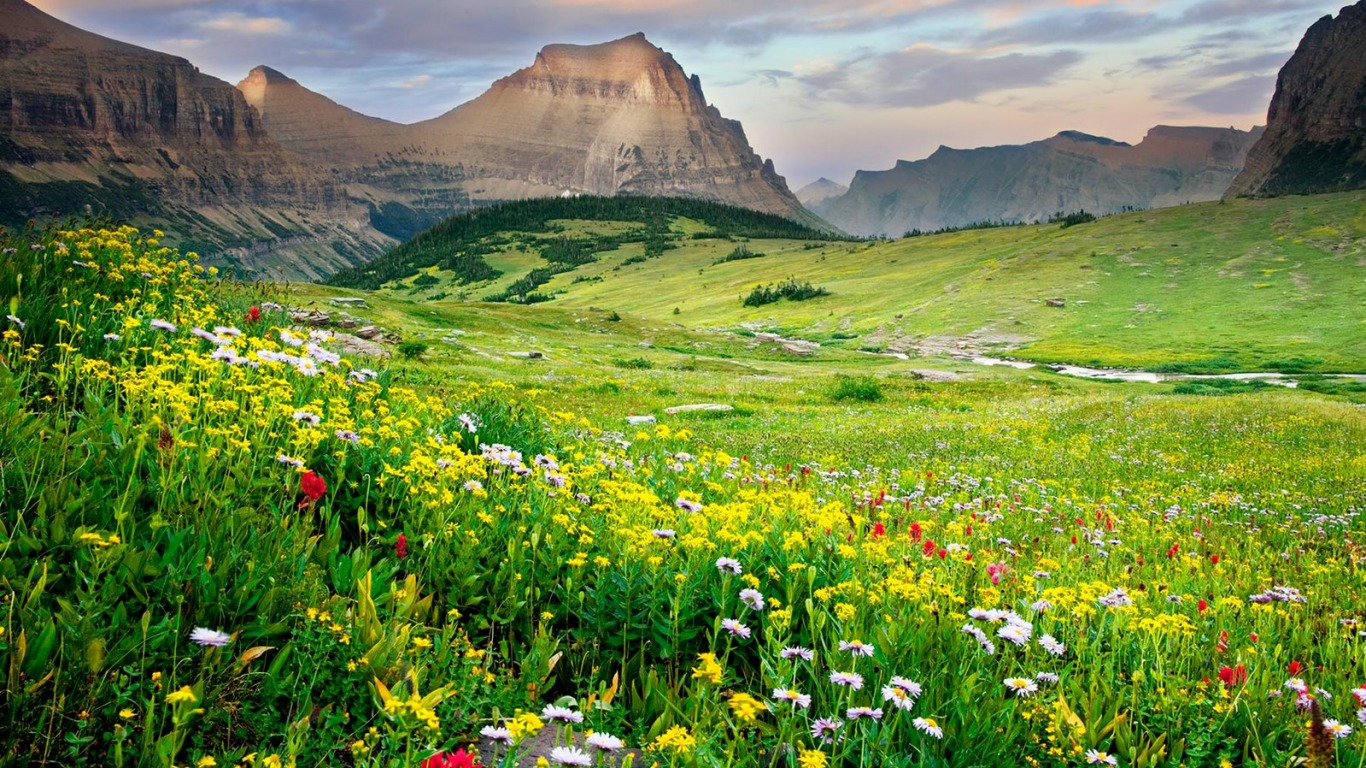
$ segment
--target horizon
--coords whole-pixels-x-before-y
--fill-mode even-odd
[[[709,104],[743,125],[754,152],[772,161],[794,191],[823,177],[846,186],[858,171],[878,171],[927,157],[941,145],[960,149],[1030,143],[1070,130],[1135,144],[1155,125],[1251,128],[1264,124],[1277,73],[1310,25],[1344,6],[1343,0],[1017,0],[863,0],[847,5],[828,0],[800,0],[794,13],[767,1],[735,9],[717,0],[658,8],[635,0],[519,0],[491,9],[481,4],[427,0],[405,9],[373,8],[357,1],[268,0],[244,6],[219,0],[34,0],[34,6],[84,30],[183,57],[213,76],[235,85],[257,66],[268,66],[351,110],[407,124],[436,117],[482,94],[493,81],[529,65],[546,44],[598,44],[640,32],[700,79]],[[443,11],[453,7],[470,18],[451,28]]]

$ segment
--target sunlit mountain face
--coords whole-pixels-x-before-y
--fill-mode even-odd
[[[857,169],[889,168],[898,159],[921,159],[942,144],[956,148],[1027,143],[1073,129],[1136,144],[1153,125],[1209,125],[1247,129],[1264,122],[1277,71],[1314,20],[1338,10],[1342,0],[1155,0],[1139,3],[1122,0],[785,0],[670,2],[631,0],[515,0],[501,3],[437,0],[384,4],[355,0],[238,3],[221,0],[38,0],[36,6],[84,29],[188,58],[208,73],[235,83],[260,63],[287,72],[303,85],[365,114],[405,123],[432,118],[484,92],[492,81],[526,65],[527,54],[551,42],[595,44],[642,31],[707,83],[707,97],[724,114],[743,120],[755,152],[771,158],[796,188],[824,176],[846,184]]]

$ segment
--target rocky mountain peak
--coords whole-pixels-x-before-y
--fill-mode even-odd
[[[298,85],[297,81],[277,70],[265,65],[259,65],[252,69],[246,78],[239,85],[240,89],[243,84],[258,83],[269,85]]]
[[[637,102],[682,108],[697,113],[706,108],[697,76],[689,78],[671,54],[650,43],[642,32],[627,37],[596,45],[551,44],[541,49],[532,65],[496,82],[493,89],[521,89],[584,98]]]
[[[1269,110],[1266,132],[1250,153],[1245,168],[1230,187],[1226,196],[1300,194],[1336,191],[1366,187],[1366,54],[1366,0],[1341,9],[1337,17],[1325,16],[1308,28],[1297,49],[1280,72]]]

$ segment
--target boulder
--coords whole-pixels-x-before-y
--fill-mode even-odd
[[[315,327],[326,327],[332,324],[331,316],[327,313],[319,310],[290,310],[289,315],[292,322],[301,325]]]
[[[390,356],[390,352],[378,343],[347,333],[335,333],[332,338],[331,344],[336,347],[338,352],[346,356],[352,356],[386,358]]]

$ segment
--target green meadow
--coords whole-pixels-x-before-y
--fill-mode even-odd
[[[1362,194],[1193,206],[1118,216],[1076,226],[1036,225],[866,243],[687,202],[672,213],[618,200],[614,213],[536,218],[534,204],[511,208],[522,221],[449,222],[332,285],[236,284],[129,228],[7,233],[0,268],[0,544],[0,765],[211,766],[805,768],[1360,766],[1366,758],[1366,559],[1366,384],[1326,373],[1363,371]],[[1131,383],[972,363],[973,354],[1186,373],[1287,372],[1300,388],[1224,378]],[[381,357],[352,352],[345,336],[373,324],[388,331]],[[290,310],[327,312],[327,323],[303,327]]]

